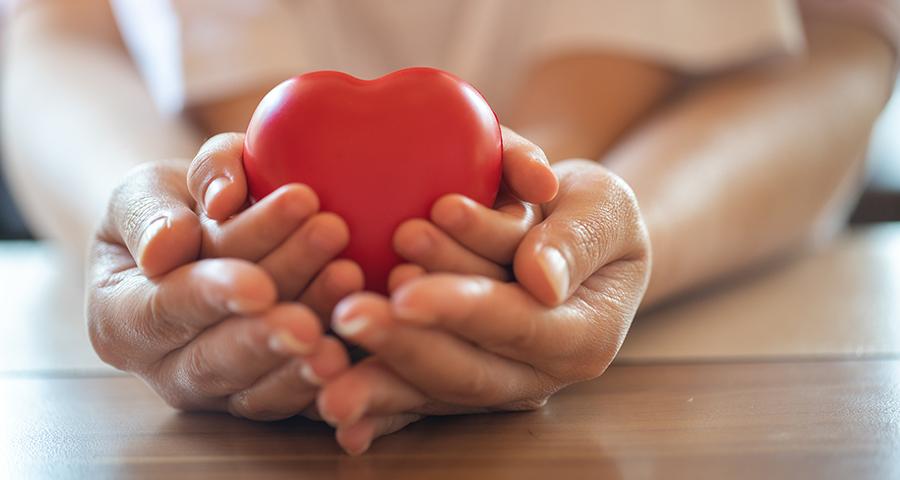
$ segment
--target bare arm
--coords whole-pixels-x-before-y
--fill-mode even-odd
[[[34,0],[21,5],[10,19],[9,42],[3,80],[3,134],[6,149],[4,156],[20,203],[38,233],[58,240],[80,258],[92,232],[104,210],[111,190],[131,167],[141,162],[171,158],[192,158],[202,138],[191,125],[180,120],[164,118],[157,112],[123,46],[106,0]]]
[[[882,38],[857,28],[820,20],[807,26],[810,54],[792,64],[738,74],[713,81],[649,123],[609,156],[608,165],[630,183],[638,195],[650,232],[654,255],[654,270],[645,301],[647,305],[834,233],[845,221],[861,187],[864,155],[872,126],[888,98],[891,86],[892,53]]]
[[[523,95],[528,106],[538,103],[527,99],[540,93],[547,97],[541,103],[568,110],[568,119],[580,119],[578,126],[548,131],[539,119],[555,111],[547,107],[526,109],[513,125],[547,149],[552,161],[574,156],[600,158],[635,189],[649,229],[653,251],[653,272],[644,305],[649,305],[780,254],[835,231],[842,224],[859,191],[863,157],[871,126],[888,98],[891,84],[891,50],[880,37],[858,28],[820,19],[807,26],[810,54],[791,63],[755,68],[708,81],[658,114],[651,115],[676,81],[660,67],[623,60],[580,60],[580,82],[571,81],[572,61],[547,66],[540,75],[546,79]],[[607,150],[620,137],[620,142],[611,152]]]

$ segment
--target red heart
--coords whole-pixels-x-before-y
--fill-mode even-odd
[[[447,193],[460,193],[488,206],[494,203],[500,182],[502,145],[498,119],[482,96],[468,83],[446,72],[430,68],[409,68],[369,81],[332,71],[311,72],[285,81],[268,93],[255,111],[247,131],[243,157],[251,196],[258,200],[286,183],[298,182],[310,186],[319,196],[322,210],[337,213],[349,224],[350,242],[343,255],[359,263],[365,273],[367,289],[385,293],[389,271],[401,261],[392,248],[392,235],[401,222],[413,218],[427,218],[433,202]]]

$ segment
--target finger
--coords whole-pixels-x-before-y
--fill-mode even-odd
[[[539,212],[537,206],[509,199],[496,209],[486,207],[462,195],[450,194],[439,199],[431,209],[431,220],[452,238],[471,251],[497,264],[508,265],[512,263],[513,255],[527,231],[540,220]]]
[[[227,411],[234,416],[259,421],[273,421],[288,418],[298,414],[314,401],[318,387],[304,380],[300,373],[305,364],[303,360],[296,358],[289,360],[283,365],[260,379],[247,389],[230,395],[227,401]]]
[[[555,197],[558,187],[558,181],[545,154],[538,146],[506,127],[502,127],[503,155],[503,176],[504,182],[516,197],[526,202],[537,203],[543,203],[551,200]]]
[[[170,349],[180,347],[193,338],[196,334],[229,315],[252,315],[271,307],[276,301],[275,287],[270,277],[258,266],[241,260],[227,259],[206,259],[181,267],[167,275],[159,282],[149,301],[154,326],[145,326],[146,330],[161,333],[154,340],[155,344],[167,344]]]
[[[108,244],[100,244],[94,249],[95,269],[87,303],[87,311],[92,342],[101,358],[120,369],[134,371],[157,361],[165,354],[186,344],[200,332],[228,316],[254,314],[269,308],[276,301],[276,289],[269,276],[260,267],[241,261],[228,259],[204,260],[181,267],[152,282],[136,271],[126,271],[119,273],[97,271],[105,265],[115,267],[118,259],[127,254]]]
[[[368,417],[351,426],[338,428],[336,432],[336,438],[340,446],[349,454],[355,456],[365,453],[369,448],[373,440],[398,431],[412,423],[425,417],[417,414],[397,414],[383,417]]]
[[[346,347],[337,337],[327,336],[320,343],[319,347],[312,355],[305,358],[304,361],[305,365],[301,370],[301,376],[309,383],[320,386],[331,381],[350,367],[350,357]]]
[[[476,277],[436,274],[407,283],[391,297],[392,312],[397,320],[407,324],[428,327],[438,327],[505,357],[542,366],[562,364],[571,358],[573,351],[584,351],[586,342],[606,332],[606,328],[595,329],[593,322],[586,322],[576,315],[565,315],[547,309],[515,284],[505,284]]]
[[[318,410],[323,419],[333,426],[351,426],[367,415],[382,415],[406,412],[414,412],[427,404],[429,400],[424,394],[384,366],[381,361],[371,356],[324,385],[317,399]]]
[[[242,161],[244,133],[224,133],[215,136],[206,141],[191,163],[187,176],[187,182],[190,193],[198,205],[206,212],[207,216],[218,221],[223,221],[238,212],[247,200],[247,186]]]
[[[314,352],[323,335],[318,319],[305,307],[295,304],[283,304],[272,308],[263,314],[255,317],[233,317],[223,321],[207,330],[183,348],[173,352],[161,361],[156,374],[161,378],[174,379],[175,395],[188,405],[201,404],[206,400],[224,397],[245,389],[252,385],[266,373],[281,365],[291,356],[307,355]]]
[[[402,326],[393,321],[387,299],[374,294],[362,293],[346,298],[336,307],[332,325],[333,330],[344,339],[360,346],[382,361],[401,377],[430,397],[444,402],[473,406],[497,405],[518,399],[537,377],[533,369],[525,364],[504,359],[451,335],[435,330]]]
[[[391,270],[388,280],[388,291],[392,292],[407,282],[426,273],[425,269],[418,265],[406,263],[398,265]]]
[[[623,342],[643,292],[635,287],[628,268],[623,271],[605,270],[590,287],[580,290],[570,303],[549,310],[516,284],[498,282],[483,278],[440,274],[429,275],[409,283],[393,294],[391,299],[394,317],[398,322],[440,329],[459,336],[499,356],[527,363],[555,379],[548,386],[594,378],[604,372]]]
[[[360,267],[355,262],[345,259],[339,259],[331,262],[320,272],[300,296],[299,301],[312,309],[323,322],[327,322],[331,317],[335,305],[342,299],[352,293],[360,291],[364,288],[364,275]]]
[[[408,261],[419,265],[429,272],[438,271],[480,275],[501,280],[507,280],[510,274],[506,269],[466,249],[428,221],[421,219],[412,219],[401,224],[395,232],[393,239],[394,248],[399,255]]]
[[[332,337],[323,337],[312,356],[304,358],[294,358],[274,371],[267,374],[247,389],[231,395],[228,400],[228,411],[234,415],[245,418],[268,421],[286,418],[299,414],[313,404],[321,383],[334,377],[349,368],[349,359],[343,345]]]
[[[140,269],[149,277],[160,275],[197,258],[200,249],[201,235],[198,219],[192,209],[193,203],[184,181],[184,163],[171,161],[145,164],[131,171],[121,185],[113,192],[100,234],[101,239],[113,243],[121,243],[126,246]]]
[[[267,255],[280,245],[319,209],[318,198],[310,188],[301,184],[290,184],[283,186],[242,212],[223,223],[209,222],[203,244],[202,257],[230,257],[256,261]]]
[[[527,233],[515,255],[514,266],[517,280],[531,293],[546,305],[557,305],[563,302],[587,279],[601,268],[614,261],[649,263],[649,251],[646,228],[641,219],[635,196],[625,182],[594,162],[584,161],[568,161],[556,165],[561,181],[561,189],[556,199],[545,207],[546,219]],[[636,273],[647,272],[649,268],[634,268]],[[638,287],[644,276],[639,276],[635,290],[644,291]]]
[[[349,230],[345,222],[338,216],[332,213],[319,213],[310,218],[296,231],[292,234],[274,251],[259,261],[259,265],[271,274],[278,287],[279,297],[283,299],[292,299],[297,297],[320,271],[346,247],[349,241]]]

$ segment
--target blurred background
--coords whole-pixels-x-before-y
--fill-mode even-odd
[[[3,149],[0,147],[0,239],[23,239],[30,238],[30,235],[21,216],[17,211],[7,184],[3,169],[2,153]],[[8,0],[0,0],[0,50],[5,45],[4,38],[5,38],[3,26],[10,3]],[[0,144],[3,144],[2,139],[0,139]]]
[[[891,102],[885,110],[874,133],[869,152],[869,166],[866,189],[851,218],[851,223],[865,223],[900,220],[900,101],[895,94]],[[0,147],[0,240],[21,240],[34,238],[21,214],[16,207],[15,201],[5,174],[2,161],[3,149]],[[0,48],[4,47],[4,20],[7,16],[12,0],[0,0]]]

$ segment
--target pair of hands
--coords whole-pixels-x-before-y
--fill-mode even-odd
[[[227,411],[250,419],[271,420],[302,414],[334,424],[339,442],[349,453],[362,453],[375,437],[393,432],[425,415],[537,408],[563,386],[600,375],[618,351],[642,296],[649,273],[649,242],[633,195],[625,183],[595,163],[581,160],[561,161],[551,170],[539,148],[504,128],[504,189],[493,211],[454,194],[443,198],[432,209],[431,221],[412,220],[398,227],[394,240],[396,251],[409,262],[391,273],[391,298],[362,292],[363,274],[352,261],[337,258],[350,236],[340,217],[319,211],[315,193],[301,185],[287,185],[249,208],[241,160],[241,135],[216,136],[203,147],[188,171],[182,162],[159,162],[138,168],[116,189],[93,247],[88,298],[88,319],[93,346],[106,362],[144,378],[168,403],[179,409]],[[345,347],[321,322],[329,319],[334,333],[373,354],[352,367]],[[508,283],[511,265],[518,283]]]

